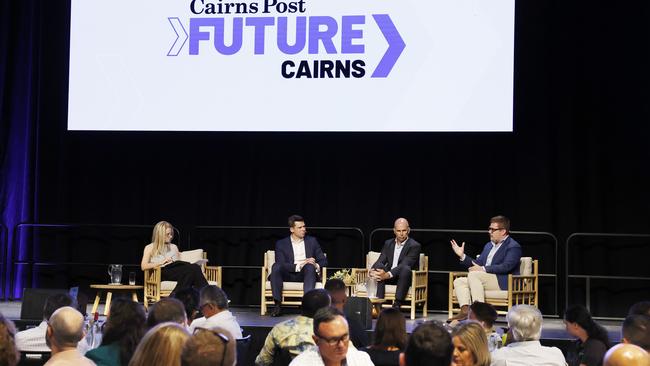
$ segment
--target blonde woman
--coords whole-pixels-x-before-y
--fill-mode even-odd
[[[129,363],[129,366],[143,366],[156,365],[177,366],[181,366],[181,356],[183,348],[190,337],[189,333],[185,327],[176,323],[166,322],[158,325],[147,332],[137,347]]]
[[[452,356],[452,366],[490,366],[490,354],[488,350],[487,338],[483,328],[478,322],[467,322],[452,332],[452,341],[454,348]]]
[[[191,263],[180,261],[178,247],[172,243],[174,228],[171,224],[165,221],[160,221],[154,226],[152,237],[152,243],[145,246],[141,263],[141,270],[145,270],[157,267],[162,267],[161,276],[163,280],[175,281],[178,283],[172,292],[174,294],[180,290],[193,287],[199,290],[208,284],[199,266]]]

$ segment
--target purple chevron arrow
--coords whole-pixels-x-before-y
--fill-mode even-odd
[[[371,77],[376,78],[384,78],[388,76],[400,56],[406,45],[396,28],[388,14],[374,14],[373,16],[383,35],[388,42],[389,46],[373,73]]]
[[[183,26],[179,18],[177,17],[169,17],[168,19],[177,37],[167,54],[167,56],[178,56],[182,48],[188,39],[188,35]],[[182,42],[178,41],[182,38]]]

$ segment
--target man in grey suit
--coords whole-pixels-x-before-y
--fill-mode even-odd
[[[379,258],[373,265],[369,275],[378,281],[377,290],[377,298],[384,298],[386,284],[396,284],[397,286],[393,307],[399,308],[403,302],[411,283],[411,270],[418,265],[421,246],[418,242],[408,236],[410,230],[408,221],[404,218],[398,218],[394,224],[394,230],[395,238],[387,240],[383,247]]]

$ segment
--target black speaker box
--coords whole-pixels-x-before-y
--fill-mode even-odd
[[[43,318],[43,308],[48,297],[55,294],[68,293],[68,289],[49,289],[25,288],[23,293],[20,317],[21,320],[34,320],[40,322]]]
[[[364,297],[351,297],[348,298],[344,308],[346,318],[356,320],[362,325],[363,329],[367,330],[372,328],[372,305],[369,299]]]

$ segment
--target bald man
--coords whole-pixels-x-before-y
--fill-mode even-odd
[[[606,354],[604,358],[604,366],[650,366],[650,357],[646,351],[636,345],[630,344],[618,344],[610,349]]]
[[[411,269],[418,268],[421,245],[416,241],[409,237],[410,229],[408,221],[404,218],[398,218],[394,223],[394,230],[395,238],[387,240],[384,244],[379,258],[372,266],[369,276],[378,280],[377,293],[377,298],[385,298],[385,284],[397,284],[395,299],[392,306],[399,309],[405,298],[411,282]]]
[[[77,344],[84,336],[84,319],[81,313],[76,309],[69,306],[58,308],[50,317],[46,333],[46,340],[47,346],[52,350],[52,356],[45,365],[50,366],[78,365],[82,366],[95,365],[95,363],[82,355],[77,349]]]

